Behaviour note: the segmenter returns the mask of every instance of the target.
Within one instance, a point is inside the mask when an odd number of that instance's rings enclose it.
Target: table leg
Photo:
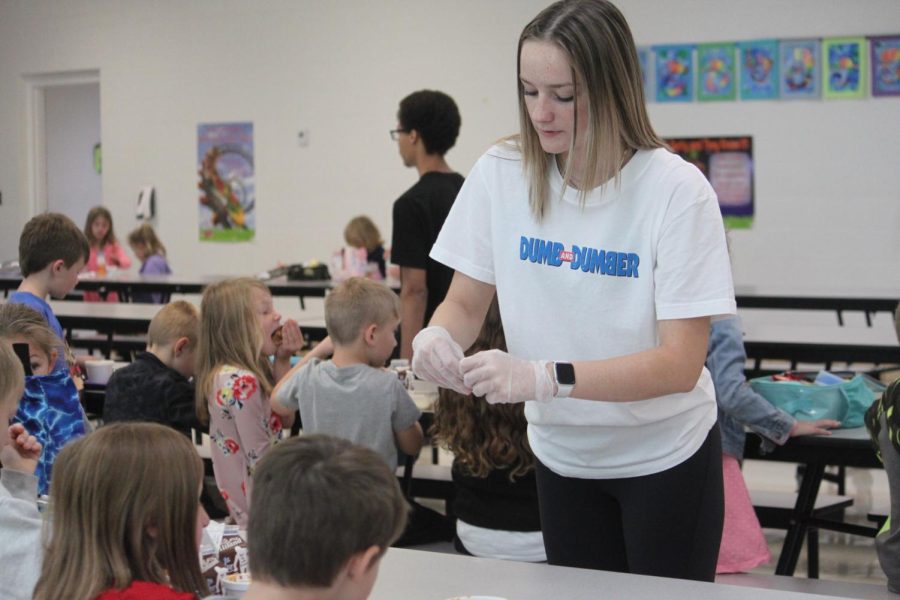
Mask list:
[[[800,486],[797,499],[791,520],[778,562],[775,574],[793,576],[797,564],[808,525],[808,520],[812,517],[818,492],[824,473],[825,464],[820,463],[807,463]]]

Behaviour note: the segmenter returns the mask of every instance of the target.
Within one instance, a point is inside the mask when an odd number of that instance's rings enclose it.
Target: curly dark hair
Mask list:
[[[416,130],[423,140],[427,154],[443,155],[454,146],[461,126],[461,117],[455,101],[448,95],[440,91],[428,90],[422,90],[410,94],[401,101],[397,115],[399,125],[405,130]]]
[[[506,468],[510,469],[510,479],[523,476],[534,469],[534,458],[527,439],[523,403],[490,405],[483,398],[460,394],[448,389],[441,388],[434,409],[434,422],[430,432],[439,444],[453,453],[458,464],[475,477],[486,477],[492,470]],[[506,343],[497,299],[495,295],[478,337],[465,354],[470,355],[484,350],[495,349],[506,350]]]

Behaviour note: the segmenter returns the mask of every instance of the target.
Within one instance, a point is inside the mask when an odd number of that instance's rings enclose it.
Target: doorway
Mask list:
[[[30,75],[25,77],[27,98],[28,194],[32,216],[48,210],[65,214],[81,227],[89,209],[102,202],[102,158],[100,115],[100,71],[78,71],[76,72]]]

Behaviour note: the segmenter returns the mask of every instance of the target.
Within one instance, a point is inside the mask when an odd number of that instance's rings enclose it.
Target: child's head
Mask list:
[[[56,296],[63,296],[76,285],[78,272],[84,267],[89,255],[88,240],[71,219],[64,215],[56,213],[45,213],[34,217],[26,223],[19,240],[19,259],[22,276],[27,277],[47,269],[52,279],[50,293]]]
[[[0,306],[0,338],[8,344],[21,343],[27,343],[29,350],[29,357],[31,370],[34,375],[46,375],[51,373],[56,363],[62,342],[50,328],[41,314],[35,310],[25,305],[7,303]]]
[[[41,600],[66,598],[90,600],[108,588],[125,588],[134,580],[168,584],[180,591],[204,594],[207,590],[199,568],[198,551],[202,529],[209,521],[199,501],[203,472],[201,459],[188,438],[168,427],[147,423],[118,423],[106,426],[65,446],[56,459],[51,487],[52,533],[34,598]]]
[[[24,370],[18,357],[15,353],[10,343],[0,339],[0,425],[4,430],[0,436],[0,449],[9,443],[9,436],[5,434],[5,429],[9,424],[10,420],[17,410],[19,401],[24,389]]]
[[[399,324],[400,304],[398,296],[388,287],[380,283],[363,278],[355,277],[342,282],[333,289],[325,299],[325,317],[327,332],[336,346],[349,346],[361,341],[366,345],[371,366],[382,366],[390,356],[396,344],[395,330]]]
[[[491,471],[501,468],[509,468],[511,478],[524,475],[534,468],[534,458],[527,439],[527,422],[524,415],[524,404],[489,404],[482,399],[441,388],[434,409],[434,422],[432,431],[439,443],[452,451],[460,466],[475,477],[486,477]],[[467,355],[490,349],[506,350],[506,342],[497,299],[495,295],[487,314],[481,330],[473,345],[466,351]]]
[[[158,254],[164,256],[167,254],[164,246],[159,239],[151,225],[144,223],[129,233],[128,238],[129,245],[137,258],[143,262],[149,257]]]
[[[379,246],[383,245],[383,241],[380,233],[377,227],[369,217],[362,215],[351,219],[345,228],[344,233],[345,242],[350,246],[355,247],[363,247],[370,252],[374,250]]]
[[[371,450],[337,438],[319,435],[305,435],[279,444],[266,454],[255,471],[251,514],[248,529],[251,570],[254,581],[286,588],[333,588],[341,598],[366,598],[375,582],[379,559],[405,528],[408,508],[396,478],[380,455]]]
[[[166,364],[186,377],[192,377],[195,367],[195,353],[200,333],[200,313],[194,305],[186,301],[180,300],[171,302],[162,307],[151,320],[148,331],[148,348],[158,356],[158,351],[163,350],[171,357],[171,364]]]
[[[197,387],[197,410],[202,420],[208,412],[205,397],[211,390],[215,373],[221,366],[230,365],[250,370],[256,375],[266,395],[271,391],[272,379],[267,357],[278,350],[272,337],[280,325],[281,315],[275,310],[271,294],[265,285],[253,278],[235,278],[221,281],[207,286],[204,291],[201,304],[201,324],[196,363]]]
[[[92,246],[101,248],[107,244],[117,242],[114,232],[112,218],[110,211],[102,206],[94,206],[88,213],[85,224],[84,234]]]

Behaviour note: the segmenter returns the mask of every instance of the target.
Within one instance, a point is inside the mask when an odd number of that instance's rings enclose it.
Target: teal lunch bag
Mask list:
[[[884,388],[878,381],[858,374],[851,379],[838,384],[825,385],[804,383],[795,381],[773,381],[771,377],[754,378],[750,382],[752,389],[778,408],[786,412],[798,420],[811,421],[822,419],[833,419],[842,422],[841,428],[853,428],[863,426],[865,412]]]

